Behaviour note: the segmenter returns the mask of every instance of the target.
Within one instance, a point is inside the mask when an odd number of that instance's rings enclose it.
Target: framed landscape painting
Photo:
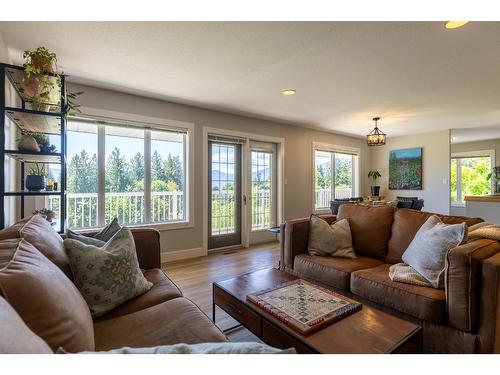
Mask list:
[[[391,150],[389,157],[389,190],[422,190],[422,148],[410,148],[412,149]]]

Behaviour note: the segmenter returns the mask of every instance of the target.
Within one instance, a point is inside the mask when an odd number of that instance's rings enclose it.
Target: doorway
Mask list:
[[[234,142],[209,140],[208,149],[208,219],[208,249],[222,248],[232,246],[241,245],[241,215],[241,177],[242,173],[241,152],[241,144]]]

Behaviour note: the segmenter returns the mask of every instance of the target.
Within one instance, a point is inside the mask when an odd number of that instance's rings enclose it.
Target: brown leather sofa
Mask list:
[[[195,304],[183,296],[180,290],[161,270],[159,232],[152,229],[132,229],[139,263],[146,278],[154,285],[148,292],[125,303],[92,322],[87,306],[70,280],[45,257],[24,239],[19,238],[3,239],[0,243],[0,265],[8,265],[0,276],[0,297],[4,298],[17,312],[31,330],[45,341],[54,352],[62,341],[66,351],[94,350],[99,351],[123,347],[146,347],[179,343],[224,342],[228,339]],[[58,278],[53,293],[64,295],[65,290],[77,298],[70,301],[62,297],[57,299],[58,306],[52,306],[41,308],[40,304],[26,298],[31,292],[25,289],[48,283],[40,278],[44,277]],[[72,316],[79,316],[81,324],[74,324],[61,318],[65,310],[69,310]],[[0,309],[0,325],[10,318],[2,314],[5,310]],[[9,284],[17,271],[18,286]],[[26,278],[19,279],[19,272],[25,272]],[[19,291],[19,293],[7,293],[8,288]],[[46,293],[47,288],[40,286],[40,293]],[[23,348],[21,343],[9,347]],[[7,250],[13,248],[12,244],[17,247],[17,251]],[[53,326],[46,326],[49,321],[54,322]]]
[[[389,265],[403,261],[401,257],[420,227],[432,213],[389,207],[372,207],[357,205],[342,205],[337,216],[329,215],[323,216],[328,222],[347,217],[352,231],[353,245],[357,255],[356,259],[313,256],[308,254],[309,219],[289,220],[281,226],[281,268],[299,276],[340,292],[363,302],[421,325],[424,333],[424,350],[428,352],[457,353],[500,353],[500,242],[482,239],[453,248],[447,255],[447,266],[444,289],[410,285],[391,281],[388,275]],[[483,221],[482,219],[439,215],[446,224],[465,222],[469,226]]]

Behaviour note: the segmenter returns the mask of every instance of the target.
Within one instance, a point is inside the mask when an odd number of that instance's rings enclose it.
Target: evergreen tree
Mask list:
[[[173,156],[169,154],[165,163],[165,167],[164,171],[165,177],[167,182],[173,182],[177,185],[179,189],[183,189],[183,168],[182,163],[179,156]]]
[[[97,156],[94,154],[91,159],[88,153],[84,150],[79,154],[74,155],[71,160],[67,169],[68,173],[67,180],[68,185],[67,188],[69,192],[78,193],[92,193],[97,192],[98,188]]]
[[[145,172],[144,159],[143,155],[139,152],[130,160],[129,169],[129,174],[130,184],[127,191],[144,191],[144,176]]]
[[[106,166],[106,170],[105,187],[107,192],[125,192],[130,182],[128,171],[128,164],[126,161],[124,156],[122,156],[119,149],[115,147],[115,148],[109,155],[107,159]]]
[[[166,182],[164,167],[164,161],[161,155],[155,150],[152,155],[151,159],[151,163],[152,181],[156,181],[157,180]]]

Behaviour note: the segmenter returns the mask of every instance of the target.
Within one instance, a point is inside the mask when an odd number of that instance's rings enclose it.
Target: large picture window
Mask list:
[[[357,166],[357,160],[358,156],[354,151],[351,153],[322,149],[314,149],[314,182],[315,186],[314,203],[315,210],[329,209],[331,200],[335,199],[348,198],[354,197],[358,195],[356,185],[355,173]]]
[[[96,123],[92,121],[69,119],[67,130],[67,219],[69,228],[85,228],[103,226],[116,217],[121,224],[132,225],[186,221],[186,150],[187,132],[180,130],[160,130],[137,126],[120,126],[120,124]]]
[[[465,201],[465,196],[482,195],[487,195],[492,193],[492,184],[488,177],[491,171],[492,157],[488,155],[474,156],[461,156],[458,154],[451,157],[451,200],[452,204],[459,205],[463,205]]]

